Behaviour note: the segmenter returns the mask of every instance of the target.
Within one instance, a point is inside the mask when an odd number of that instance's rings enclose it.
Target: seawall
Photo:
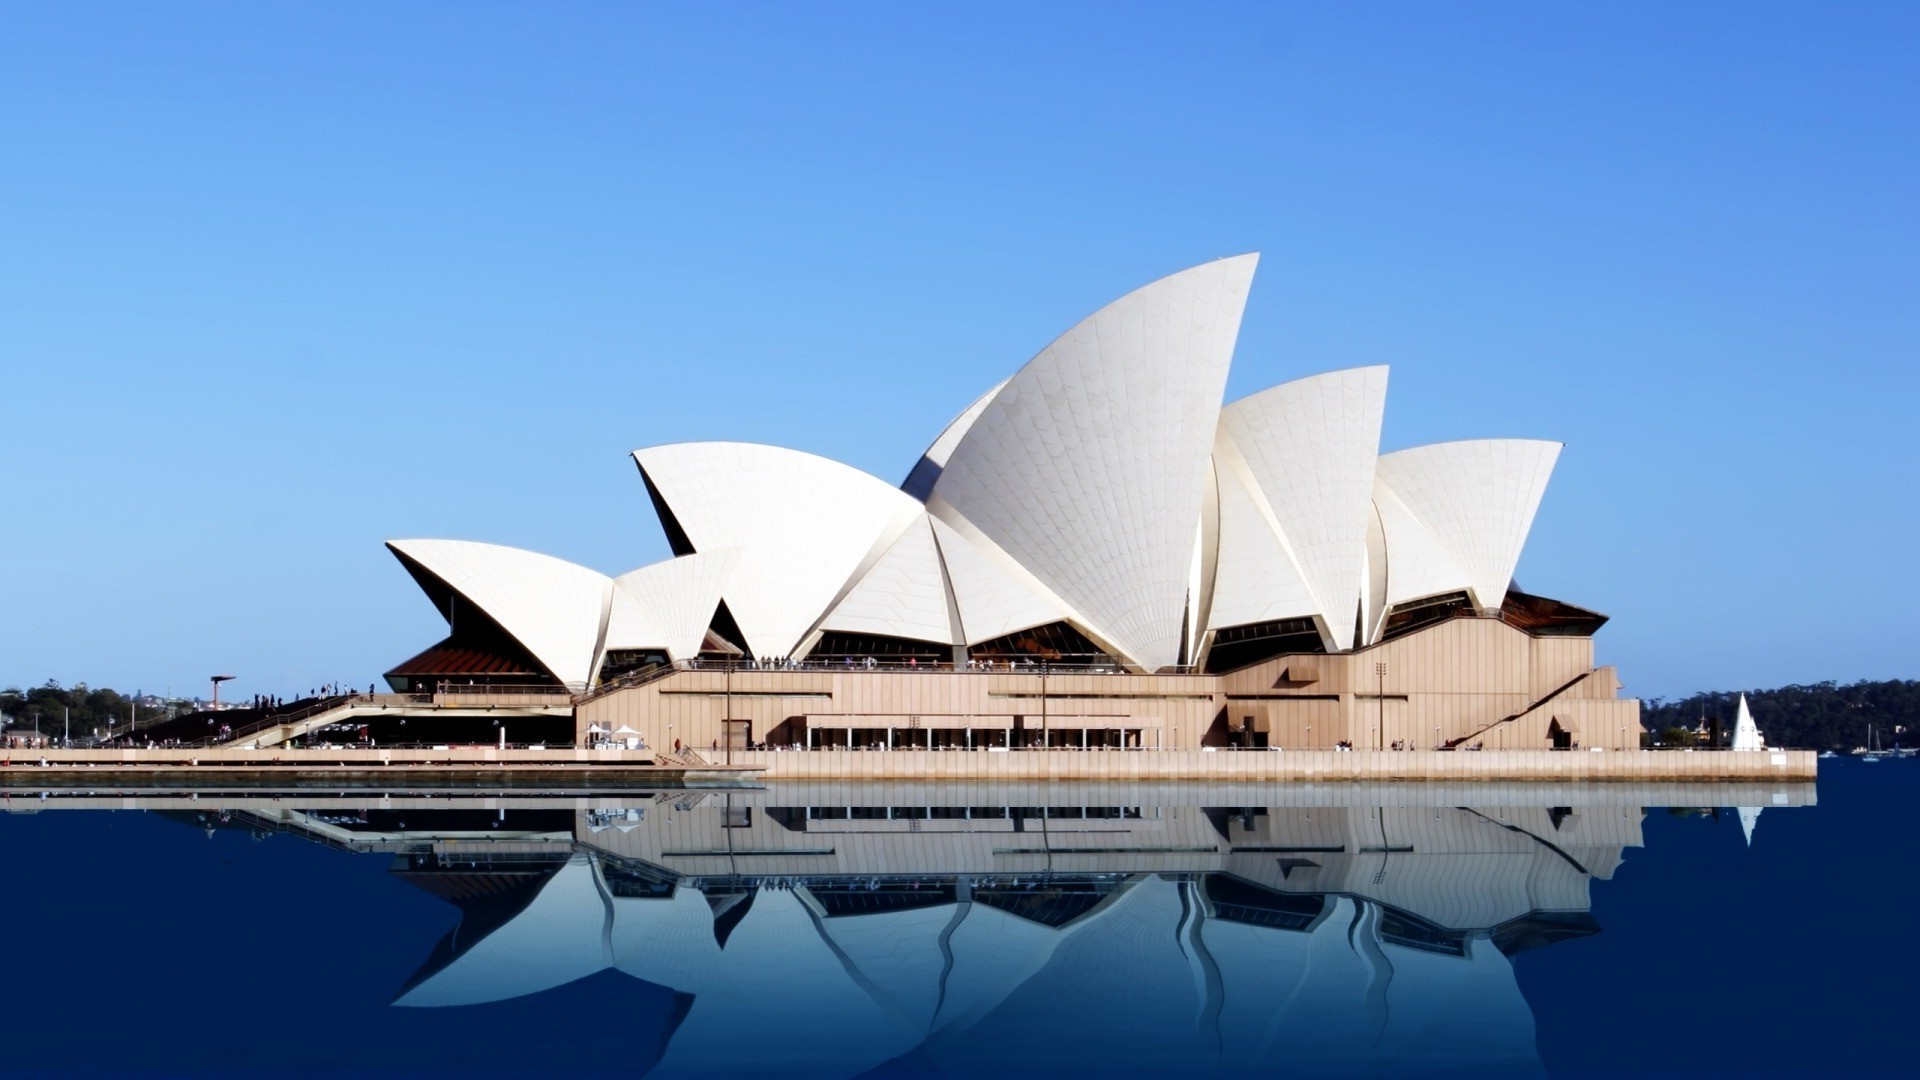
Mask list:
[[[275,749],[14,750],[0,756],[0,787],[33,787],[57,776],[109,786],[139,778],[165,777],[173,784],[211,783],[244,776],[296,778],[307,782],[414,783],[452,775],[505,785],[594,782],[618,785],[671,782],[719,784],[793,780],[911,781],[1210,781],[1276,783],[1399,782],[1736,782],[1811,781],[1817,776],[1817,755],[1811,751],[1562,751],[1540,750],[1434,751],[1232,750],[1042,751],[766,751],[706,752],[710,766],[657,765],[651,752],[610,749],[499,749],[485,746],[430,749]]]
[[[764,780],[1188,781],[1295,782],[1635,782],[1812,781],[1817,775],[1817,754],[1812,751],[1557,751],[1547,750],[1425,751],[1306,750],[1262,751],[1149,750],[1100,752],[774,751],[735,752],[730,759],[706,750],[707,757],[762,768]]]

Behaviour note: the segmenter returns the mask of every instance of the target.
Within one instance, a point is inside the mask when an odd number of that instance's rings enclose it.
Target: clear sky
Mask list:
[[[1612,614],[1597,646],[1637,696],[1920,673],[1915,351],[1920,305],[1920,4],[1309,4],[70,4],[0,4],[0,502],[0,684],[45,681],[202,693],[214,671],[240,676],[228,693],[291,693],[328,680],[362,684],[439,637],[444,625],[380,542],[420,535],[504,542],[618,573],[669,555],[627,452],[642,445],[717,437],[820,452],[897,482],[949,417],[1087,313],[1151,279],[1227,253],[1262,251],[1228,396],[1339,366],[1391,364],[1386,449],[1441,439],[1525,435],[1568,443],[1518,572],[1523,586]]]

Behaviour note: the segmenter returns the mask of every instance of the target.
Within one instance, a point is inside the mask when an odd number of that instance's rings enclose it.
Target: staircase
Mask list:
[[[1530,715],[1548,703],[1559,697],[1591,676],[1594,672],[1588,671],[1575,677],[1519,711],[1492,722],[1473,732],[1447,741],[1444,746],[1448,749],[1457,749],[1462,745],[1479,738],[1492,729]]]

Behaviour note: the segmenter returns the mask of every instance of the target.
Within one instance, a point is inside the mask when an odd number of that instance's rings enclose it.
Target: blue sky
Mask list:
[[[1149,280],[1225,253],[1263,252],[1228,396],[1343,365],[1391,364],[1386,448],[1479,435],[1549,437],[1568,443],[1519,571],[1523,586],[1610,613],[1598,650],[1638,696],[1916,673],[1915,342],[1920,336],[1920,6],[1904,4],[881,5],[19,4],[0,6],[0,461],[0,684],[56,680],[187,693],[230,671],[238,694],[297,692],[324,680],[363,683],[438,637],[443,626],[380,541],[433,535],[517,544],[617,573],[668,555],[626,451],[659,442],[728,437],[801,447],[897,480],[951,415],[1090,311]]]

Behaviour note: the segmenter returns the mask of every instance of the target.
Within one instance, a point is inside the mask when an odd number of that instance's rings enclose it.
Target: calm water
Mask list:
[[[84,809],[107,800],[10,798],[0,824],[8,864],[9,1073],[111,1073],[1001,1075],[1091,1073],[1570,1075],[1584,1073],[1740,1074],[1909,1069],[1901,995],[1919,952],[1903,921],[1920,762],[1825,762],[1818,789],[1489,786],[1365,788],[790,786],[750,793],[465,800],[325,794],[156,800],[140,811]],[[1762,810],[1641,808],[1718,801],[1715,791]]]

